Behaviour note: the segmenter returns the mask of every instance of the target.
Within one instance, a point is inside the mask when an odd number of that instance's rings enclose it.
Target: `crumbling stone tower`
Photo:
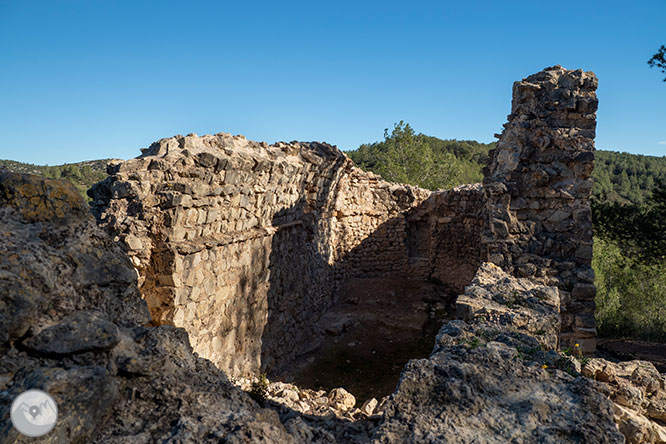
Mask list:
[[[591,267],[592,251],[592,225],[589,198],[593,182],[591,175],[593,169],[597,100],[595,92],[598,82],[594,73],[555,66],[514,83],[511,113],[485,171],[484,184],[488,222],[486,237],[489,259],[509,272],[521,277],[529,277],[560,288],[562,303],[562,327],[560,342],[563,347],[575,341],[586,351],[594,350],[596,342],[593,272]]]

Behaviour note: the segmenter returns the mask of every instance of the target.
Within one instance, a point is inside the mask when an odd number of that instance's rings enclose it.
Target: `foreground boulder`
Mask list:
[[[0,177],[0,345],[3,353],[0,359],[0,442],[90,443],[215,442],[295,442],[274,411],[261,408],[243,392],[229,383],[225,375],[210,363],[194,355],[184,330],[168,326],[146,327],[150,319],[146,304],[140,297],[136,284],[137,276],[125,253],[100,230],[77,191],[66,182],[43,179],[34,176],[3,173]],[[23,437],[12,427],[9,417],[11,400],[27,389],[39,389],[49,392],[59,405],[59,419],[53,431],[39,439]],[[304,422],[300,429],[308,431]]]
[[[441,329],[431,358],[410,361],[403,371],[398,387],[387,403],[384,420],[376,434],[375,443],[427,442],[466,443],[624,443],[624,438],[613,421],[613,404],[595,388],[594,382],[576,374],[573,364],[555,351],[560,322],[558,290],[554,287],[538,286],[527,280],[513,278],[494,265],[484,263],[464,295],[458,298],[459,312],[464,314],[465,320],[449,322]]]
[[[599,381],[602,388],[614,403],[613,410],[615,420],[622,432],[626,436],[628,444],[653,444],[666,443],[666,428],[663,424],[666,420],[666,376],[658,372],[652,363],[638,360],[615,363],[599,358],[593,358],[586,362],[582,369],[582,373],[589,378]]]

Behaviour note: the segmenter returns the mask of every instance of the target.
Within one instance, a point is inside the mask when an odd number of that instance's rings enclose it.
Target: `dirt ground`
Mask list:
[[[304,363],[297,369],[293,369],[287,377],[300,387],[329,390],[336,387],[343,387],[355,396],[359,406],[366,400],[373,397],[378,399],[391,393],[395,388],[401,371],[408,360],[428,357],[432,349],[437,332],[445,320],[452,318],[454,295],[450,295],[443,287],[432,283],[399,279],[352,279],[345,285],[338,304],[320,321],[320,328],[326,332],[326,340],[323,346],[300,361]]]

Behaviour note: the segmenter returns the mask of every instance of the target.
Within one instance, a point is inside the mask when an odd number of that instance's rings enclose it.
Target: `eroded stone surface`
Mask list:
[[[34,336],[23,342],[23,345],[33,351],[46,354],[60,354],[64,355],[91,351],[109,350],[116,346],[120,340],[119,330],[116,325],[92,313],[81,311],[68,316],[59,323],[44,329]]]
[[[513,442],[580,443],[624,443],[624,438],[613,422],[612,403],[595,389],[594,383],[575,374],[567,363],[555,350],[560,322],[558,288],[539,286],[526,279],[514,279],[492,263],[484,263],[460,300],[459,305],[464,307],[465,321],[452,321],[442,327],[433,352],[429,359],[410,361],[403,371],[398,387],[387,403],[384,416],[373,442],[384,443],[418,442],[499,443]]]
[[[0,346],[3,352],[0,358],[0,443],[40,442],[61,443],[130,443],[276,442],[305,442],[294,436],[315,435],[304,420],[295,435],[288,431],[274,411],[261,408],[245,394],[229,383],[225,375],[210,363],[194,355],[185,331],[171,326],[143,327],[149,319],[148,311],[138,292],[137,277],[125,253],[100,230],[75,189],[66,182],[44,180],[33,176],[1,174],[0,189],[13,198],[3,200],[0,210],[0,280],[3,292],[0,298],[1,331]],[[59,405],[59,419],[54,430],[40,440],[20,436],[9,420],[11,402],[19,393],[32,388],[48,391]],[[81,335],[82,342],[78,347],[71,336],[75,332]],[[56,205],[50,200],[54,194],[65,197]]]
[[[632,444],[644,443],[649,444],[666,442],[666,428],[663,424],[666,419],[666,376],[658,372],[651,363],[644,361],[630,361],[615,363],[599,358],[592,358],[582,368],[583,375],[603,383],[607,394],[614,403],[614,417],[621,431],[627,438],[627,443]]]

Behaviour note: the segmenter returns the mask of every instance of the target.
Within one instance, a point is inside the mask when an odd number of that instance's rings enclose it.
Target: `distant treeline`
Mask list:
[[[657,183],[661,180],[666,180],[666,157],[659,157],[598,150],[595,156],[595,167],[593,173],[595,184],[593,191],[593,199],[598,202],[629,204],[642,204],[648,200]]]
[[[628,204],[642,204],[647,201],[659,180],[666,180],[666,156],[659,157],[600,150],[595,151],[595,167],[593,173],[595,184],[591,194],[593,202]],[[453,176],[449,182],[454,186],[462,184],[479,182],[483,179],[482,169],[487,162],[489,150],[495,148],[495,142],[487,144],[469,140],[442,139],[421,134],[414,134],[414,140],[428,145],[436,163],[454,163]],[[380,160],[389,148],[391,136],[389,140],[361,145],[355,150],[346,152],[356,164],[363,169],[386,175],[386,171],[381,171]]]
[[[362,169],[380,174],[387,180],[412,184],[431,189],[448,188],[462,184],[481,182],[483,177],[482,170],[488,159],[488,151],[495,146],[495,142],[487,144],[469,140],[444,140],[421,134],[415,134],[410,125],[400,122],[394,126],[392,133],[385,130],[384,141],[360,145],[358,149],[346,153]]]

